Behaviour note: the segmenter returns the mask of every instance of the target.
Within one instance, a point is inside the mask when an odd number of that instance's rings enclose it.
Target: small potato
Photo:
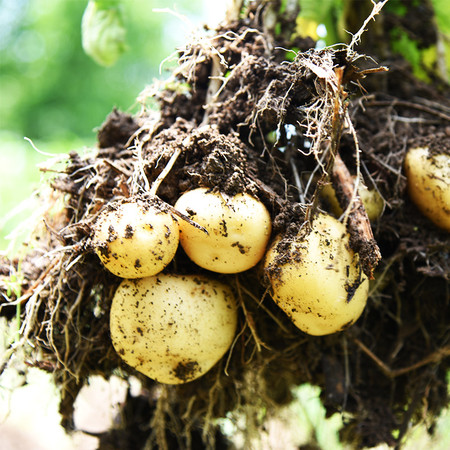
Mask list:
[[[369,189],[365,184],[361,183],[358,191],[362,202],[366,211],[369,220],[373,222],[380,218],[384,210],[385,206],[384,201],[379,192],[375,189]]]
[[[260,201],[247,194],[238,194],[232,197],[222,193],[214,193],[205,188],[199,188],[183,194],[175,204],[175,208],[203,227],[208,231],[208,235],[185,221],[179,220],[180,232],[180,243],[190,259],[203,268],[220,273],[238,273],[249,269],[256,265],[263,257],[271,232],[271,219],[268,211]]]
[[[323,185],[322,189],[320,191],[320,196],[322,200],[325,200],[327,208],[327,210],[336,216],[341,216],[344,212],[337,198],[335,190],[331,182],[327,182],[329,183]]]
[[[179,231],[177,222],[173,219],[170,213],[159,210],[157,206],[148,204],[139,200],[129,201],[117,204],[115,208],[106,210],[100,215],[95,226],[93,241],[94,248],[100,259],[107,269],[114,274],[123,278],[137,278],[154,275],[163,270],[174,257],[179,243]]]
[[[329,215],[319,214],[312,223],[312,230],[306,234],[300,234],[284,247],[278,238],[268,251],[265,262],[265,269],[272,287],[273,299],[299,329],[311,335],[325,335],[341,331],[356,321],[364,309],[368,295],[368,281],[362,271],[358,256],[349,247],[349,236],[343,224]]]
[[[379,219],[381,216],[385,207],[383,198],[376,189],[370,189],[362,182],[360,182],[358,192],[367,214],[369,220],[373,222]],[[335,216],[340,216],[344,212],[337,199],[335,190],[331,183],[323,186],[320,195],[328,203],[330,210]]]
[[[113,346],[123,360],[140,372],[153,379],[165,384],[179,384],[188,382],[200,377],[213,367],[222,357],[232,344],[237,326],[237,308],[233,293],[229,287],[217,281],[201,276],[187,276],[160,274],[155,276],[134,280],[124,280],[118,288],[113,299],[110,316],[110,329]]]
[[[450,154],[441,154],[431,155],[428,147],[411,148],[406,154],[405,163],[405,171],[407,179],[409,195],[421,212],[439,227],[450,232]]]

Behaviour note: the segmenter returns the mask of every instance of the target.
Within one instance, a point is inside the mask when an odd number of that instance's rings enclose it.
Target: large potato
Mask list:
[[[280,239],[276,240],[267,253],[265,264],[265,269],[271,284],[273,299],[300,330],[312,335],[325,335],[340,331],[352,324],[359,318],[365,306],[368,294],[368,281],[362,271],[358,256],[349,247],[349,237],[343,224],[329,215],[319,214],[313,221],[311,231],[306,234],[300,234],[286,246],[280,245]]]
[[[109,271],[122,278],[139,278],[156,274],[163,270],[174,257],[179,243],[179,231],[177,223],[168,212],[162,211],[158,207],[139,200],[130,200],[126,202],[117,204],[101,213],[95,225],[93,243],[96,252],[102,262]]]
[[[263,258],[271,232],[271,218],[266,208],[260,201],[245,193],[231,196],[221,193],[214,193],[205,188],[199,188],[183,194],[176,203],[175,208],[206,229],[209,234],[207,234],[185,221],[179,220],[180,232],[180,243],[190,259],[200,266],[209,270],[221,273],[235,273],[244,271],[253,267]]]
[[[237,324],[237,307],[231,289],[218,281],[201,276],[188,276],[161,274],[137,280],[124,280],[118,288],[113,299],[110,316],[110,326],[112,342],[117,352],[128,364],[149,377],[162,383],[177,384],[188,382],[201,376],[214,366],[230,347],[234,338]]]
[[[410,149],[407,153],[405,160],[405,169],[408,185],[408,191],[410,196],[421,212],[438,226],[450,232],[450,154],[439,154],[431,155],[428,147],[418,147]]]

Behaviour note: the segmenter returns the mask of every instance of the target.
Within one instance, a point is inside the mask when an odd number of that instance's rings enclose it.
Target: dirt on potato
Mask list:
[[[327,413],[342,412],[345,424],[340,437],[359,448],[381,444],[398,445],[411,424],[424,420],[432,433],[434,419],[448,403],[447,378],[450,351],[449,314],[449,235],[423,216],[407,196],[403,164],[406,151],[411,146],[429,144],[433,149],[450,147],[450,106],[448,85],[433,86],[414,79],[404,60],[391,60],[388,71],[363,76],[368,61],[347,48],[314,50],[315,42],[292,35],[295,24],[288,21],[278,35],[264,24],[264,7],[253,6],[242,19],[228,23],[180,51],[179,66],[168,83],[154,95],[161,109],[157,113],[146,107],[147,98],[142,94],[142,111],[133,116],[114,110],[99,130],[97,147],[87,157],[72,152],[64,173],[52,180],[53,195],[65,201],[59,213],[46,218],[46,227],[37,229],[31,251],[20,261],[0,261],[1,314],[13,318],[18,301],[22,306],[23,344],[30,340],[41,355],[35,364],[52,372],[63,394],[60,408],[66,429],[73,429],[73,402],[91,374],[136,376],[143,385],[141,397],[128,396],[121,422],[110,434],[130,437],[138,423],[140,442],[133,448],[202,448],[228,448],[214,419],[243,416],[250,440],[263,429],[265,420],[291,401],[293,388],[307,382],[320,387]],[[366,264],[367,274],[372,277],[369,301],[361,318],[346,331],[323,337],[309,336],[299,331],[272,301],[261,265],[238,275],[211,274],[192,263],[180,247],[165,272],[170,273],[211,275],[233,287],[240,306],[238,334],[229,353],[206,376],[181,386],[162,386],[127,366],[114,351],[109,334],[109,307],[119,280],[102,266],[92,246],[93,223],[103,209],[124,198],[156,196],[171,208],[183,192],[200,186],[232,194],[246,192],[262,200],[273,220],[272,238],[280,234],[293,237],[319,211],[327,211],[328,205],[320,199],[321,183],[331,179],[337,192],[343,188],[341,180],[330,173],[336,158],[341,159],[351,175],[361,174],[366,185],[376,189],[386,202],[382,217],[370,224],[363,210],[356,215],[361,225],[349,225],[348,229]],[[20,297],[7,291],[7,278],[20,269],[23,279]],[[139,403],[135,413],[130,406]]]

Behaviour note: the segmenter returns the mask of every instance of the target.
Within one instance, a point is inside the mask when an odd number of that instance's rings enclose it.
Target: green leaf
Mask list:
[[[126,49],[125,42],[125,37],[126,31],[123,22],[122,14],[118,0],[90,0],[83,15],[82,24],[82,45],[85,53],[91,57],[94,61],[103,66],[113,66]]]
[[[448,36],[450,35],[450,9],[449,5],[448,0],[432,0],[431,2],[433,6],[435,13],[436,20],[439,30],[443,33]]]
[[[439,48],[437,57],[438,61],[440,74],[442,78],[448,82],[450,79],[450,10],[448,0],[431,0],[434,9],[436,22],[438,27],[439,36],[438,37],[438,46]]]

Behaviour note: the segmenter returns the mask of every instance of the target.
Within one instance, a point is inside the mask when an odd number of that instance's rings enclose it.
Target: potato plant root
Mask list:
[[[450,153],[450,105],[447,86],[429,86],[414,79],[403,61],[391,61],[388,73],[372,74],[360,81],[363,65],[376,64],[345,48],[314,50],[314,41],[291,36],[288,19],[279,34],[266,27],[264,7],[250,7],[244,18],[226,23],[209,36],[196,39],[179,52],[179,65],[163,88],[146,90],[140,95],[141,111],[133,116],[114,110],[98,131],[98,146],[85,156],[72,152],[65,170],[51,182],[52,193],[42,201],[52,205],[63,200],[63,207],[45,215],[45,225],[39,224],[24,258],[0,261],[1,314],[13,320],[19,304],[21,312],[21,337],[4,356],[3,370],[18,346],[31,342],[29,363],[51,371],[62,394],[60,409],[66,429],[73,429],[73,402],[91,374],[136,376],[143,385],[140,397],[128,397],[120,425],[110,432],[126,441],[139,424],[140,442],[134,447],[187,448],[227,447],[217,428],[215,418],[243,418],[248,442],[262,432],[264,421],[292,400],[292,388],[307,382],[320,386],[327,413],[343,412],[342,438],[359,447],[399,443],[411,424],[424,420],[432,431],[433,420],[448,403],[446,375],[450,367],[449,235],[420,214],[407,195],[402,162],[409,146],[427,145],[433,151]],[[230,350],[214,368],[199,379],[183,385],[167,386],[158,384],[126,365],[114,351],[109,333],[109,310],[114,293],[121,280],[103,268],[92,245],[94,219],[112,202],[136,196],[144,200],[155,196],[170,209],[183,192],[200,186],[231,195],[246,192],[262,201],[273,219],[272,237],[282,233],[288,241],[315,213],[329,209],[317,194],[322,182],[331,180],[346,212],[343,218],[369,275],[373,275],[368,303],[359,321],[341,333],[321,337],[304,335],[272,301],[261,264],[241,274],[212,275],[232,288],[239,302],[238,332]],[[349,180],[360,173],[369,187],[378,189],[386,204],[382,217],[370,225],[364,212],[357,213]],[[181,274],[212,274],[192,263],[180,247],[165,272]],[[326,168],[336,155],[352,176],[341,177]],[[22,282],[17,295],[8,288],[12,273],[20,274]],[[156,99],[161,110],[156,114],[147,105]],[[350,215],[361,222],[360,226],[351,226]]]

